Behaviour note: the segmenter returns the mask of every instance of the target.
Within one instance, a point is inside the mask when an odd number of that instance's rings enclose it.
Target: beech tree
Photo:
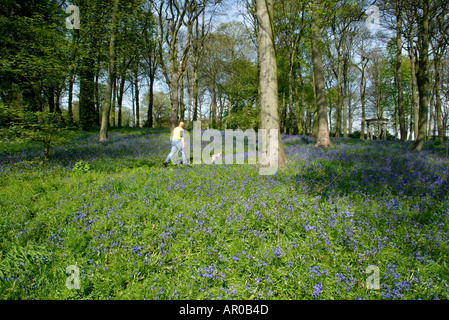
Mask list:
[[[277,65],[275,46],[275,40],[273,22],[273,0],[256,0],[256,14],[258,26],[258,62],[260,71],[259,80],[260,116],[260,125],[261,129],[265,129],[264,146],[264,152],[259,164],[267,166],[281,168],[285,167],[286,163],[286,159],[281,139],[279,124],[278,103],[278,88]],[[271,137],[270,130],[278,130],[278,138],[277,149],[274,153],[271,145]],[[277,159],[272,157],[277,153]]]
[[[415,6],[415,10],[418,27],[418,34],[417,47],[418,57],[417,82],[419,98],[419,119],[417,136],[414,143],[409,149],[413,151],[421,151],[426,141],[427,132],[429,101],[430,88],[429,69],[429,20],[430,16],[429,5],[429,0],[418,0],[413,4],[421,9],[419,13]]]
[[[108,125],[110,109],[112,94],[112,86],[114,69],[115,55],[115,38],[117,19],[118,6],[119,0],[114,0],[114,4],[112,16],[112,31],[110,39],[109,52],[109,60],[107,82],[106,87],[105,98],[105,102],[103,108],[102,118],[99,139],[99,141],[106,141],[108,138]]]
[[[314,79],[314,83],[317,112],[317,125],[316,146],[328,147],[331,146],[327,115],[327,110],[325,86],[323,62],[321,43],[322,35],[324,28],[323,18],[321,12],[323,3],[319,0],[315,0],[312,2],[311,15],[311,39],[312,59]]]

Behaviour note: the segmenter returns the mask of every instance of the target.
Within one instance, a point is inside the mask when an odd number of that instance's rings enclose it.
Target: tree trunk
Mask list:
[[[431,140],[432,132],[432,124],[434,125],[433,128],[433,135],[435,135],[435,126],[434,107],[433,109],[434,101],[434,96],[433,94],[434,90],[432,89],[430,93],[429,111],[428,120],[428,132],[426,136],[427,137],[426,141]]]
[[[187,121],[189,124],[191,119],[192,103],[193,99],[191,77],[190,72],[187,72],[187,85],[188,85],[187,89],[188,95]],[[189,71],[191,70],[190,68]]]
[[[311,115],[311,120],[313,121],[311,127],[312,132],[311,133],[311,137],[315,139],[319,138],[318,137],[319,129],[318,112],[316,107],[315,109]]]
[[[136,123],[135,118],[136,120],[135,113],[135,105],[134,92],[134,88],[133,79],[131,76],[131,85],[130,83],[131,88],[131,92],[132,110],[132,118],[133,122],[132,127],[135,127],[136,125]]]
[[[397,106],[399,117],[399,122],[401,139],[402,143],[407,141],[407,132],[405,118],[403,96],[402,68],[402,27],[401,18],[402,14],[401,9],[401,4],[397,2],[396,7],[396,44],[396,74],[398,93],[397,102]]]
[[[279,168],[285,167],[286,160],[280,134],[279,125],[278,100],[277,60],[276,60],[274,28],[272,23],[273,19],[273,0],[256,0],[256,13],[258,25],[258,50],[260,74],[259,78],[260,96],[260,128],[266,130],[264,142],[263,155],[260,164],[264,166]],[[271,130],[277,130],[278,136],[277,145],[271,146]]]
[[[117,81],[116,77],[114,77],[113,84],[112,98],[111,113],[110,127],[115,127],[115,126],[116,120],[115,122],[116,116],[116,110],[118,91]],[[116,75],[115,73],[114,75]]]
[[[150,128],[154,127],[153,126],[153,115],[154,95],[154,76],[152,75],[150,75],[149,88],[149,99],[147,117],[147,126]]]
[[[69,77],[69,82],[68,101],[68,110],[69,122],[72,123],[73,121],[73,96],[74,76],[72,72],[71,73]]]
[[[343,136],[344,138],[348,138],[348,105],[347,84],[347,74],[346,61],[344,61],[343,74],[343,124]]]
[[[99,79],[101,59],[101,55],[99,53],[97,56],[97,63],[95,77],[95,123],[101,126],[100,117],[100,103],[99,84]]]
[[[292,118],[294,107],[294,99],[293,95],[294,79],[293,74],[294,60],[295,54],[294,56],[295,50],[295,44],[293,40],[292,39],[290,48],[289,65],[289,72],[288,76],[289,80],[289,112],[287,124],[288,130],[292,130],[292,121],[289,119],[293,119]]]
[[[138,74],[138,70],[136,67],[135,74],[135,84],[134,82],[135,88],[135,96],[136,114],[136,127],[139,128],[140,128],[140,110],[139,91]],[[121,128],[121,123],[119,123],[119,128]]]
[[[216,83],[215,74],[212,78],[211,87],[211,118],[212,128],[216,128],[216,118],[217,110]]]
[[[180,82],[180,111],[179,115],[180,121],[185,121],[185,111],[184,94],[184,77],[185,76],[181,75]]]
[[[194,65],[193,70],[193,121],[197,121],[198,119],[198,105],[199,85],[199,77],[197,68]]]
[[[337,82],[338,93],[336,109],[336,130],[335,137],[340,137],[341,133],[342,121],[341,116],[343,101],[343,97],[341,80],[342,68],[340,53],[337,54],[339,54],[338,61]]]
[[[348,88],[347,96],[348,102],[348,133],[349,137],[352,133],[353,119],[352,101],[352,95],[351,97],[349,90],[349,86]]]
[[[170,128],[172,132],[175,127],[176,127],[178,121],[179,99],[179,77],[180,77],[179,73],[173,73],[172,76],[172,80],[170,84],[170,98],[172,109],[171,107],[170,124]]]
[[[311,27],[312,33],[311,37],[312,51],[312,58],[313,70],[315,81],[316,102],[318,117],[318,130],[316,146],[320,146],[327,147],[331,146],[327,117],[326,95],[325,90],[325,85],[323,63],[322,57],[321,42],[322,31],[318,23],[319,19],[318,12],[320,9],[320,4],[319,0],[314,0],[312,6]]]
[[[44,141],[44,161],[47,162],[50,158],[50,142],[48,141]]]
[[[409,134],[408,141],[411,141],[412,140],[412,136],[414,132],[414,125],[413,118],[413,114],[411,111],[410,115],[409,130]]]
[[[287,113],[285,97],[285,93],[282,93],[282,103],[280,108],[281,114],[280,127],[280,132],[284,134],[286,134],[286,123]]]
[[[81,60],[80,73],[80,87],[79,110],[79,124],[81,130],[87,130],[93,126],[95,122],[94,120],[95,108],[94,85],[95,80],[94,67],[94,60],[89,56]]]
[[[303,79],[302,74],[301,66],[299,63],[298,65],[299,83],[301,87],[301,94],[298,93],[298,86],[296,81],[296,85],[297,105],[297,125],[299,133],[300,134],[305,134],[304,115],[304,100],[305,92]]]
[[[419,124],[418,126],[419,121],[418,104],[417,88],[416,69],[416,58],[414,46],[413,42],[413,38],[409,38],[409,42],[410,48],[409,53],[411,61],[411,84],[412,94],[411,99],[412,97],[413,115],[413,123],[414,141],[415,139],[416,141],[419,128]]]
[[[364,58],[362,58],[361,80],[360,87],[361,110],[361,126],[360,139],[364,140],[365,132],[365,120],[366,122],[365,113],[365,94],[366,88],[365,69]]]
[[[116,89],[116,93],[118,110],[118,122],[121,126],[122,120],[122,116],[123,118],[122,111],[124,91],[126,80],[126,69],[122,69],[124,70],[122,76],[121,74],[120,82],[117,87]]]
[[[438,139],[441,141],[445,140],[444,139],[444,134],[442,118],[442,105],[440,92],[441,78],[440,72],[441,56],[439,55],[435,55],[434,59],[435,79],[435,88],[434,92],[435,96],[435,113],[438,135]]]
[[[218,110],[219,108],[219,119],[218,117],[220,124],[220,129],[223,129],[222,122],[223,122],[223,118],[224,100],[223,94],[220,90],[219,92],[219,98],[218,100],[220,103]]]
[[[55,111],[60,114],[61,113],[60,102],[61,99],[62,89],[58,89],[58,90],[55,94]]]
[[[419,96],[419,117],[418,136],[414,144],[409,148],[411,150],[420,152],[424,146],[426,141],[427,127],[428,122],[429,84],[430,83],[428,66],[429,50],[429,0],[422,0],[423,9],[422,17],[418,19],[419,30],[418,35],[418,40],[419,44],[418,48],[419,54],[417,76],[417,81]]]
[[[316,86],[315,83],[315,75],[312,71],[312,78],[313,98],[314,96],[313,103],[313,109],[311,110],[310,117],[310,124],[311,137],[315,139],[317,139],[318,135],[318,131],[317,104]]]
[[[107,81],[105,96],[105,100],[100,130],[99,141],[106,141],[108,138],[108,126],[110,107],[111,103],[112,87],[113,81],[116,82],[113,78],[114,71],[115,51],[115,36],[118,5],[119,0],[115,0],[112,18],[112,25],[113,27],[110,40],[109,51],[109,61]]]
[[[55,100],[54,91],[54,87],[52,87],[48,89],[48,94],[47,98],[49,108],[49,112],[52,113],[55,111]]]

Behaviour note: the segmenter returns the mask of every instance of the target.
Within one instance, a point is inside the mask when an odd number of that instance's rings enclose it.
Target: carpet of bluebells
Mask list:
[[[166,130],[113,130],[107,143],[99,143],[95,133],[73,133],[53,148],[50,161],[42,163],[42,146],[29,143],[1,142],[0,150],[0,299],[447,299],[449,275],[449,162],[445,154],[445,146],[428,143],[421,153],[407,152],[409,145],[393,141],[364,141],[348,139],[332,139],[333,147],[328,149],[316,148],[307,136],[282,136],[288,161],[287,167],[272,176],[261,176],[256,165],[170,165],[167,169],[161,164],[170,149],[169,134]],[[80,288],[69,289],[67,266],[79,267]]]

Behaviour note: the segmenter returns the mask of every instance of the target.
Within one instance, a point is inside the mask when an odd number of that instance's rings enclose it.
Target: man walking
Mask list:
[[[167,157],[163,164],[166,168],[171,158],[179,151],[181,152],[182,158],[182,163],[186,165],[188,162],[186,156],[185,150],[184,129],[184,122],[180,122],[178,126],[174,130],[172,134],[172,148],[170,153]]]

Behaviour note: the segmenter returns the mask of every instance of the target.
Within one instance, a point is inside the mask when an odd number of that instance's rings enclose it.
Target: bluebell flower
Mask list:
[[[321,294],[323,286],[321,282],[318,283],[318,284],[314,286],[314,290],[312,294],[313,297],[315,298],[319,296]]]
[[[274,258],[278,258],[282,256],[283,254],[279,247],[276,247],[276,249],[274,249],[273,256]]]

